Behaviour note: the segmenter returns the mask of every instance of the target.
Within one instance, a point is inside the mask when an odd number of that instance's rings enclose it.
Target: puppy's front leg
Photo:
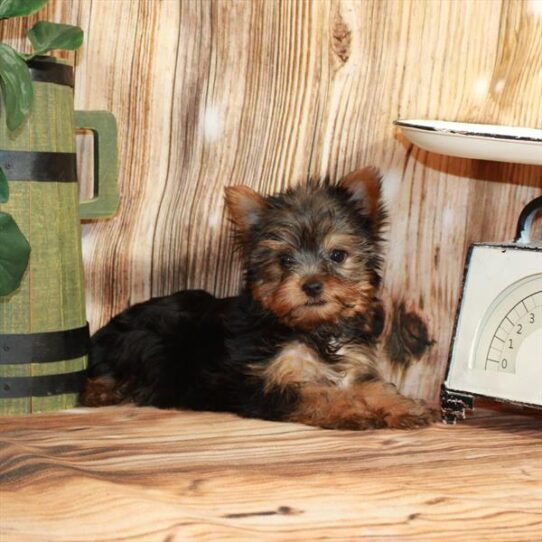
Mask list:
[[[315,384],[304,384],[297,389],[299,400],[295,411],[286,417],[287,421],[302,423],[308,425],[331,429],[346,429],[359,430],[386,426],[383,421],[356,392],[353,388],[342,388],[335,385]]]
[[[384,426],[394,428],[410,428],[426,426],[437,419],[437,412],[426,405],[424,401],[412,399],[404,396],[399,393],[396,387],[392,384],[379,379],[355,383],[354,386],[356,397],[365,404],[378,418],[382,420]]]
[[[351,429],[358,430],[387,427],[394,428],[410,428],[426,426],[436,419],[436,412],[426,406],[424,402],[402,396],[393,385],[380,380],[372,380],[364,382],[358,382],[347,388],[334,385],[314,384],[304,384],[297,389],[299,400],[296,410],[286,417],[287,421],[291,421],[324,428],[337,429]]]

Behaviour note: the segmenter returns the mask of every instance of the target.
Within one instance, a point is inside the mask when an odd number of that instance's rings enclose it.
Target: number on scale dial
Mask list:
[[[517,364],[537,364],[542,356],[542,274],[536,274],[524,278],[509,286],[500,293],[490,306],[481,320],[471,357],[471,367],[488,371],[495,371],[516,374]]]

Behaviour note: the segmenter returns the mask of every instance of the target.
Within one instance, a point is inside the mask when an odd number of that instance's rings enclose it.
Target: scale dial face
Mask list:
[[[477,334],[471,358],[471,364],[486,371],[499,371],[514,374],[519,363],[536,366],[535,359],[536,355],[542,358],[542,273],[523,278],[504,289],[486,311]]]
[[[542,406],[542,248],[490,245],[475,245],[472,249],[467,269],[461,305],[450,360],[448,376],[445,384],[448,389],[473,393],[499,399]]]

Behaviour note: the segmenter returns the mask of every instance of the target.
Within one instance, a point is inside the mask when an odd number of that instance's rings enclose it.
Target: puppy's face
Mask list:
[[[311,329],[322,324],[337,324],[342,320],[365,312],[374,300],[379,281],[380,253],[380,230],[384,219],[380,199],[380,181],[377,171],[369,167],[348,175],[336,186],[313,182],[293,188],[282,194],[265,198],[246,187],[231,187],[226,189],[226,203],[238,231],[238,237],[245,258],[248,286],[254,299],[258,300],[266,309],[272,311],[283,324],[304,329]]]

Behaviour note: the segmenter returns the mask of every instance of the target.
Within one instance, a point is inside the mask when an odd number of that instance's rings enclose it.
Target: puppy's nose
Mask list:
[[[323,290],[323,283],[318,280],[313,279],[309,279],[303,284],[302,289],[308,296],[312,297],[316,297],[320,295]]]

